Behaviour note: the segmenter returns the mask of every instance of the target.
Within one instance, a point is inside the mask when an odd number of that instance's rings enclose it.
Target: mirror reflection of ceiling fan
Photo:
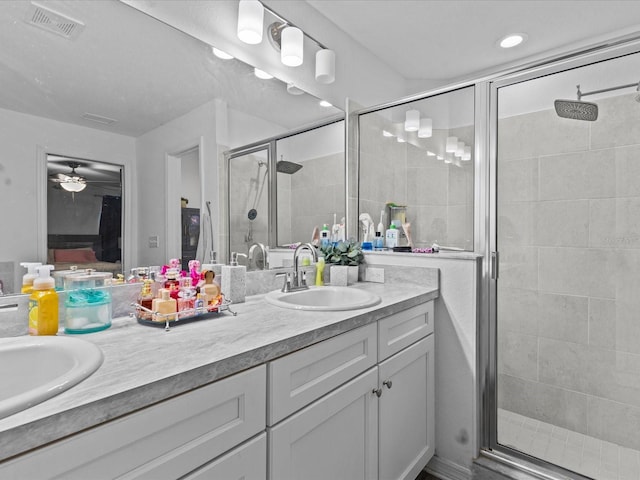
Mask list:
[[[65,190],[74,193],[80,192],[86,188],[87,184],[110,184],[119,186],[119,183],[111,180],[92,180],[80,175],[76,171],[76,169],[85,165],[76,162],[70,161],[67,164],[71,171],[67,173],[56,173],[49,176],[50,181],[56,183]]]

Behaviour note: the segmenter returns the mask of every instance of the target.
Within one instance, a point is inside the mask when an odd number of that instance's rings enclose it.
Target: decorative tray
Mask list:
[[[190,309],[182,310],[176,313],[164,314],[155,312],[137,303],[132,303],[131,306],[135,308],[135,312],[129,315],[135,317],[139,324],[156,327],[164,327],[167,332],[173,326],[213,318],[227,311],[236,317],[237,312],[231,311],[230,306],[231,302],[223,297],[220,303],[214,305],[210,305],[199,309],[194,308]]]

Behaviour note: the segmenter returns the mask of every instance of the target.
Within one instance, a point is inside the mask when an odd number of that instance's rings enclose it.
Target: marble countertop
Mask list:
[[[99,345],[104,355],[104,363],[92,376],[65,392],[38,405],[0,420],[0,461],[7,458],[193,389],[337,335],[437,297],[438,289],[410,284],[395,283],[391,284],[359,283],[352,287],[378,294],[383,299],[380,304],[366,309],[332,312],[307,312],[270,306],[261,295],[249,296],[245,303],[232,305],[238,316],[226,313],[204,320],[175,326],[167,333],[164,329],[141,325],[131,318],[115,319],[111,329],[78,337]]]

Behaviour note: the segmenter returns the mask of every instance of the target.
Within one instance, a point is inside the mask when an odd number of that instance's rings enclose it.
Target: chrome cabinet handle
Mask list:
[[[374,394],[378,397],[380,397],[382,394],[382,389],[380,388],[376,389],[373,389],[372,392]]]
[[[389,389],[393,388],[392,387],[392,382],[391,380],[387,380],[383,382],[383,386],[385,386]]]

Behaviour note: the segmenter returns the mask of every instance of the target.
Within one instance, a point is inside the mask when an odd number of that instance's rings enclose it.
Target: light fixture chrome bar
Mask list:
[[[314,42],[322,49],[327,49],[327,47],[313,37],[308,34],[305,30],[298,26],[294,24],[280,15],[269,7],[263,4],[264,9],[270,13],[282,22],[287,26],[295,27],[300,29],[303,33],[304,36],[308,38]]]

